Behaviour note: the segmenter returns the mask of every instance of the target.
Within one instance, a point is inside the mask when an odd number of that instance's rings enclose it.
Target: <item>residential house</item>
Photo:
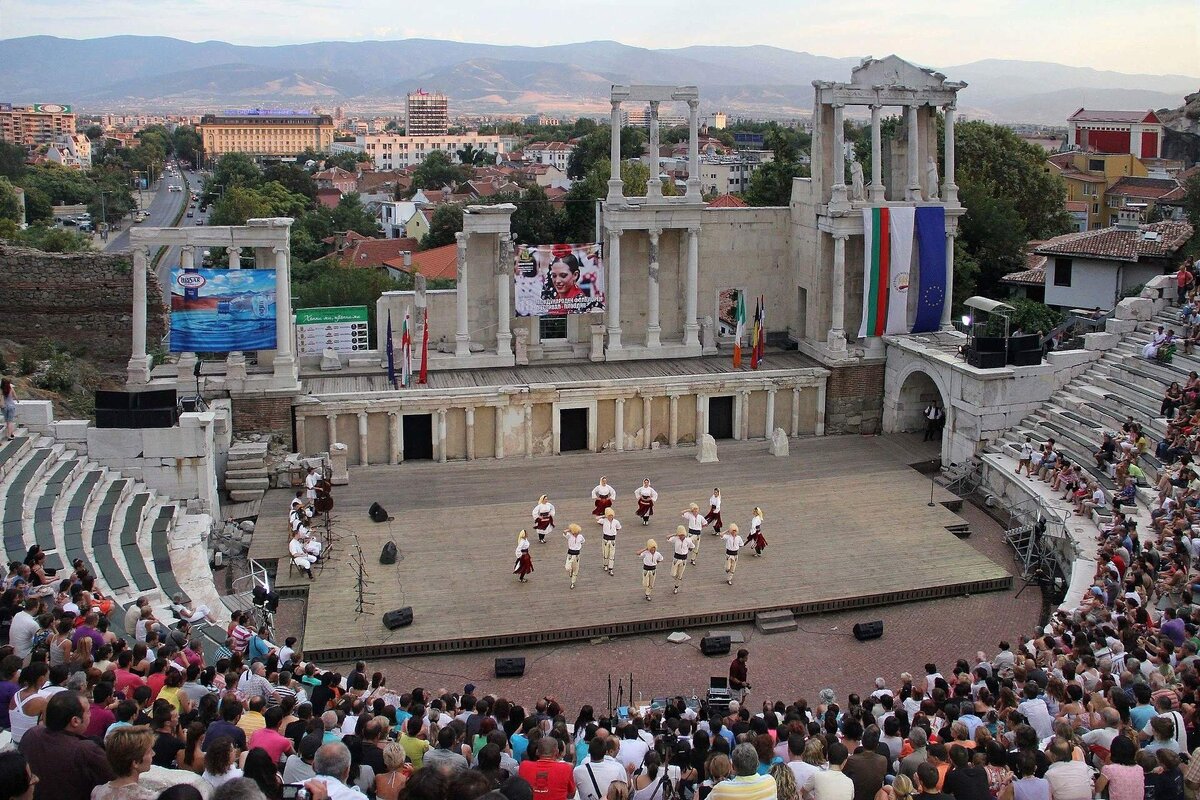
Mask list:
[[[403,253],[415,251],[418,246],[418,240],[409,238],[380,239],[357,237],[352,240],[347,236],[344,246],[335,252],[341,266],[355,269],[382,268],[387,260],[403,258]]]
[[[342,191],[336,188],[331,187],[317,188],[316,199],[318,204],[331,209],[336,207],[340,202],[343,195]]]
[[[1026,269],[1017,272],[1006,274],[999,282],[1009,287],[1010,297],[1026,298],[1040,302],[1044,302],[1045,294],[1045,273],[1048,256],[1036,251],[1045,242],[1035,241],[1029,243],[1029,248],[1026,253]]]
[[[1052,155],[1047,160],[1047,170],[1062,177],[1067,185],[1067,201],[1082,201],[1088,203],[1088,231],[1110,227],[1116,220],[1116,209],[1110,209],[1107,205],[1106,190],[1124,177],[1147,177],[1148,171],[1139,158],[1129,154],[1109,154],[1072,151]]]
[[[397,278],[404,274],[413,274],[420,273],[430,280],[457,280],[457,244],[451,244],[440,247],[411,253],[408,264],[402,256],[385,261],[384,266],[392,277]]]
[[[724,208],[744,208],[749,207],[749,204],[739,197],[731,194],[721,194],[707,204],[707,208],[719,209]]]
[[[1065,204],[1066,211],[1071,221],[1071,228],[1075,231],[1079,232],[1088,230],[1088,223],[1091,204],[1086,201],[1076,201],[1068,200]]]
[[[535,184],[544,188],[554,187],[569,188],[571,182],[564,171],[554,166],[545,164],[523,164],[522,166],[513,170],[513,179],[520,183]]]
[[[1146,221],[1160,199],[1173,193],[1180,189],[1180,184],[1173,178],[1135,177],[1125,177],[1109,187],[1106,194],[1106,207],[1111,210],[1125,210],[1137,212],[1141,221]]]
[[[1161,152],[1164,133],[1164,126],[1153,111],[1106,111],[1081,108],[1068,119],[1068,141],[1070,145],[1084,151],[1098,153],[1127,154],[1140,158],[1158,158]]]
[[[428,231],[428,223],[425,217],[420,213],[417,205],[411,200],[406,201],[382,201],[377,204],[377,218],[386,238],[393,239],[403,238],[421,240]]]
[[[335,188],[342,194],[349,194],[357,191],[358,177],[356,173],[335,166],[315,173],[312,177],[319,188]]]
[[[574,143],[560,142],[532,142],[522,149],[527,160],[537,164],[543,164],[555,167],[565,174],[567,170],[570,157],[576,147]]]

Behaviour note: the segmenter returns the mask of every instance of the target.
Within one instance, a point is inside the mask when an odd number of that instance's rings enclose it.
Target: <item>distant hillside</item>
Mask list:
[[[693,83],[701,88],[702,112],[788,117],[809,113],[813,80],[845,80],[859,59],[829,57],[766,46],[702,46],[655,50],[605,40],[544,47],[487,45],[426,39],[356,42],[323,42],[275,47],[248,47],[213,41],[194,43],[163,37],[122,36],[84,40],[39,36],[0,41],[0,99],[9,102],[70,102],[82,109],[210,110],[230,105],[340,106],[364,110],[399,108],[407,91],[421,87],[448,92],[454,112],[545,112],[605,114],[610,83]],[[1178,107],[1182,98],[1200,88],[1200,78],[1174,75],[1134,75],[1047,63],[990,59],[941,69],[950,78],[968,82],[960,103],[970,116],[1001,121],[1061,124],[1077,107],[1116,108]]]

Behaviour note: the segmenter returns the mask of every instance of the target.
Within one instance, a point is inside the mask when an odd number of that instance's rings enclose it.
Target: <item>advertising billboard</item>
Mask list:
[[[297,351],[301,355],[322,353],[327,348],[332,348],[339,353],[351,353],[369,350],[369,331],[368,310],[366,306],[349,306],[300,309],[295,310]]]
[[[275,269],[190,269],[174,268],[171,273],[171,315],[170,352],[221,352],[267,350],[277,348],[276,327]]]
[[[559,316],[582,313],[599,312],[604,310],[604,275],[601,244],[556,244],[552,245],[517,245],[514,256],[515,310],[516,316]]]

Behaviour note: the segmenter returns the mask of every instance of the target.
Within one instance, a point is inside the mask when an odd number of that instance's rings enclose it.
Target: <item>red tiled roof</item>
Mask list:
[[[456,279],[457,273],[457,244],[451,244],[425,251],[412,252],[412,272],[419,272],[427,278],[432,279]],[[395,258],[384,262],[385,266],[404,271],[403,258]]]
[[[1100,259],[1136,262],[1142,258],[1164,258],[1172,255],[1191,238],[1193,231],[1192,226],[1185,222],[1160,222],[1140,226],[1136,229],[1113,227],[1089,231],[1072,233],[1052,238],[1036,249],[1037,254],[1087,256]],[[1157,234],[1156,238],[1146,238],[1146,233]]]
[[[356,242],[344,252],[341,262],[344,266],[354,268],[375,268],[383,266],[388,259],[400,259],[403,252],[407,251],[411,252],[416,250],[418,246],[417,240],[412,238],[399,238],[395,239],[367,239]]]
[[[1082,108],[1069,117],[1067,121],[1084,122],[1147,123],[1158,123],[1159,121],[1153,111],[1130,111],[1090,110]]]
[[[1068,212],[1088,212],[1090,204],[1086,201],[1066,201],[1065,208]]]
[[[348,171],[336,166],[315,173],[311,176],[315,180],[328,180],[332,181],[336,180],[354,178],[356,174]]]
[[[348,243],[352,243],[357,241],[371,239],[355,231],[350,230],[341,233],[343,240]],[[332,244],[337,243],[338,235],[323,238],[321,242],[328,244]]]
[[[1000,282],[1008,284],[1032,286],[1043,286],[1045,278],[1045,266],[1048,260],[1046,256],[1033,251],[1026,251],[1026,270],[1005,274]],[[1030,242],[1028,247],[1035,248],[1042,242]]]
[[[722,194],[707,204],[707,208],[740,208],[749,207],[748,203],[732,194]]]
[[[1171,179],[1136,177],[1123,177],[1107,190],[1108,195],[1116,194],[1125,196],[1152,199],[1157,199],[1169,193],[1178,187],[1177,181]]]
[[[318,188],[316,198],[318,203],[329,208],[335,208],[339,203],[342,196],[341,191],[334,187]]]
[[[1079,171],[1074,169],[1066,169],[1060,174],[1064,179],[1071,180],[1076,180],[1091,183],[1104,183],[1107,181],[1103,175],[1093,174]]]

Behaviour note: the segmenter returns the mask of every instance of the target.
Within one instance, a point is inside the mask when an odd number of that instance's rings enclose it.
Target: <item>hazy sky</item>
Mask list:
[[[126,34],[170,36],[194,41],[219,40],[240,44],[269,45],[329,40],[432,38],[500,44],[544,45],[608,38],[637,46],[669,48],[698,44],[744,45],[767,44],[829,56],[885,55],[893,52],[923,64],[945,67],[986,58],[1040,60],[1126,72],[1197,75],[1199,0],[903,0],[761,0],[744,4],[722,0],[577,0],[570,2],[523,0],[211,0],[0,0],[0,38],[45,34],[77,39]]]

